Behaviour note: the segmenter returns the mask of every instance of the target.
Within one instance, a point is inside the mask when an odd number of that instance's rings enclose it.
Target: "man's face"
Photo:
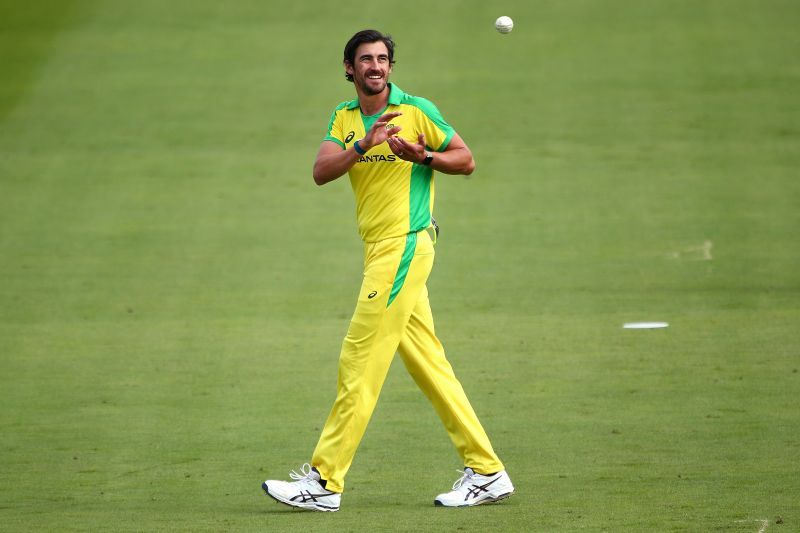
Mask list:
[[[388,49],[382,41],[361,44],[356,50],[354,64],[345,63],[346,73],[353,75],[353,81],[362,92],[367,95],[375,95],[381,93],[386,87],[392,68],[389,60]]]

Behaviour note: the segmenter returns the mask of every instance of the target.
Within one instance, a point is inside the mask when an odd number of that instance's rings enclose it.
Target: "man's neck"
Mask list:
[[[388,83],[381,93],[374,95],[366,95],[357,90],[358,98],[362,114],[366,116],[371,116],[377,114],[387,107],[390,91],[390,87]]]

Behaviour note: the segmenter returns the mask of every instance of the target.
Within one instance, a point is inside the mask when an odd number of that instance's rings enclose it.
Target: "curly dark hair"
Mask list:
[[[395,44],[390,35],[385,35],[376,30],[369,29],[357,32],[347,43],[344,49],[344,62],[354,65],[355,59],[355,54],[357,49],[361,44],[381,41],[385,44],[388,51],[389,61],[392,66],[395,62],[393,58]],[[345,76],[348,81],[353,82],[353,76],[345,72]]]

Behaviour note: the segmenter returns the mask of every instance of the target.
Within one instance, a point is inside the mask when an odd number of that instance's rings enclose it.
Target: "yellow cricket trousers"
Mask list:
[[[310,462],[327,481],[328,491],[343,492],[344,479],[372,414],[394,354],[399,353],[409,373],[434,406],[465,465],[480,473],[492,473],[504,469],[449,363],[435,333],[426,284],[434,262],[434,248],[429,233],[425,230],[408,235],[365,244],[364,274],[357,305],[341,350],[338,375],[337,396]]]

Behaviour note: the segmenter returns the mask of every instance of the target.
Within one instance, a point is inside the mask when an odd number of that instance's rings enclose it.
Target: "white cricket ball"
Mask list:
[[[513,21],[510,17],[506,16],[501,16],[495,21],[495,26],[498,32],[505,34],[510,33],[513,29]]]

